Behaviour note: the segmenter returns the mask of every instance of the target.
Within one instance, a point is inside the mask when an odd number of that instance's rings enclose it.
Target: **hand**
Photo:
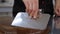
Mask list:
[[[24,3],[26,7],[26,11],[29,15],[29,16],[33,18],[37,18],[38,16],[38,15],[39,3],[38,5],[39,1],[37,0],[23,0]]]
[[[56,16],[60,16],[60,0],[56,0],[55,12]]]
[[[57,6],[56,10],[55,8],[55,12],[56,16],[60,16],[60,7]]]

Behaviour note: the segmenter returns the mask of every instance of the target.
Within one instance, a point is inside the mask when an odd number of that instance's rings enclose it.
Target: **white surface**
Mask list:
[[[50,15],[48,14],[44,14],[40,15],[39,19],[35,20],[30,18],[27,14],[28,13],[24,13],[20,12],[22,13],[18,13],[13,21],[11,25],[14,26],[22,27],[27,28],[38,29],[42,30],[46,29],[49,19]]]

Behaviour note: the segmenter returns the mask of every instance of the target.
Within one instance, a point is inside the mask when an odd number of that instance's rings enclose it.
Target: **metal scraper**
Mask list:
[[[19,12],[16,16],[11,25],[14,26],[22,27],[26,28],[37,29],[44,30],[48,27],[47,26],[50,16],[49,14],[41,14],[39,18],[40,19],[35,20],[30,18],[27,13],[23,12]]]

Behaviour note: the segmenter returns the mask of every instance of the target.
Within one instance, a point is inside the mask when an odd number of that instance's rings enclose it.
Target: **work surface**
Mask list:
[[[8,26],[4,25],[0,25],[0,34],[48,34],[50,30],[49,26],[47,29],[42,31],[43,30],[37,30],[24,28],[16,27]]]
[[[50,16],[49,14],[41,14],[38,19],[35,20],[30,18],[27,13],[21,12],[19,12],[16,16],[11,25],[14,26],[22,27],[27,28],[37,29],[44,30],[48,27],[47,26]]]
[[[24,32],[28,33],[27,32],[30,32],[31,31],[31,32],[36,32],[40,30],[32,30],[32,29],[29,30],[29,29],[24,29],[24,28],[16,27],[16,28],[11,26],[7,26],[7,25],[10,25],[12,20],[9,19],[13,19],[9,17],[9,18],[8,17],[0,17],[0,24],[3,24],[3,25],[0,25],[0,34],[3,34],[3,32],[5,32],[6,31],[6,32],[9,32],[9,31],[12,32],[12,28],[15,31],[15,29],[17,29],[17,31],[18,33],[21,34],[22,31],[23,34],[26,34]],[[57,29],[55,28],[53,29],[53,31],[52,31],[54,34],[60,34],[60,29]],[[43,34],[47,33],[48,34],[49,31],[49,28],[47,28],[46,30],[44,30]],[[49,25],[52,22],[50,21]],[[60,18],[57,17],[58,19],[60,19]],[[5,30],[2,30],[2,29],[5,29]],[[8,23],[7,21],[9,21]],[[8,31],[6,31],[6,30],[8,30]],[[59,20],[56,20],[59,21]],[[7,23],[7,24],[6,24]],[[59,23],[58,23],[59,24]],[[8,27],[9,27],[9,28]],[[7,29],[8,28],[8,29]],[[52,29],[51,29],[52,30]]]
[[[27,34],[39,32],[38,33],[48,34],[49,30],[50,30],[49,27],[47,29],[42,32],[39,30],[27,29],[18,27],[14,27],[10,25],[13,19],[12,17],[4,16],[5,17],[0,17],[0,34],[17,34],[15,33],[20,34]]]

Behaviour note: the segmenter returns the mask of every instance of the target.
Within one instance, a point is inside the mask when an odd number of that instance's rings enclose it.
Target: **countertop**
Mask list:
[[[59,24],[58,26],[57,23],[60,24],[59,20],[60,22],[60,17],[54,17],[56,16],[52,17],[54,16],[50,16],[48,24],[49,27],[50,25],[51,29],[51,30],[49,34],[60,34],[60,29],[59,26],[60,28]],[[18,16],[18,18],[19,18],[19,17]]]
[[[47,26],[50,16],[49,14],[40,14],[39,18],[35,19],[31,19],[28,15],[29,14],[22,12],[21,12],[17,13],[17,14],[11,25],[14,26],[22,27],[27,28],[37,29],[44,30],[48,27]]]

